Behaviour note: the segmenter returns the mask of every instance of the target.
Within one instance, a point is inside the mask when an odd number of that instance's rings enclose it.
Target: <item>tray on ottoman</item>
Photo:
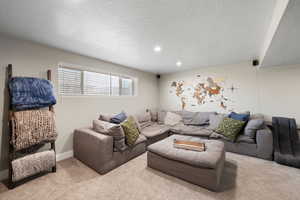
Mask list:
[[[219,141],[211,140],[204,140],[197,137],[177,135],[173,135],[165,139],[149,146],[148,145],[147,162],[149,167],[153,168],[168,174],[185,180],[194,184],[196,184],[211,190],[217,191],[219,187],[225,160],[225,153],[224,146],[223,142]],[[204,152],[200,152],[181,149],[173,148],[174,139],[181,140],[200,142],[205,142],[205,146],[206,148]]]

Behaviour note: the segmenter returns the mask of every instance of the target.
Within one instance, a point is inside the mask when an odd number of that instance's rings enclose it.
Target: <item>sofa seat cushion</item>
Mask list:
[[[141,134],[142,134],[147,138],[151,138],[165,133],[169,131],[171,129],[168,126],[155,123],[151,124],[153,125],[147,127],[143,129],[142,130]]]
[[[209,137],[209,139],[219,139],[223,141],[223,142],[227,141],[225,142],[238,143],[244,143],[255,144],[255,140],[254,139],[249,137],[250,136],[242,135],[244,134],[237,136],[237,137],[236,141],[232,141],[228,138],[222,135],[215,132],[213,132]]]
[[[252,138],[246,135],[241,134],[241,135],[238,136],[236,140],[237,143],[244,143],[255,144],[255,139]]]
[[[197,167],[205,168],[214,169],[218,166],[219,161],[222,160],[224,152],[224,144],[222,141],[210,140],[205,140],[198,137],[187,136],[179,135],[173,135],[149,146],[148,147],[148,151],[156,154],[171,160],[173,160],[181,162]],[[193,151],[175,148],[173,147],[173,143],[174,139],[191,141],[200,142],[205,142],[206,147],[206,151],[202,152]]]
[[[199,126],[187,125],[181,124],[179,124],[170,128],[171,132],[176,133],[174,134],[187,135],[196,136],[209,137],[213,132],[212,130],[205,128],[207,127]]]
[[[214,132],[209,136],[209,139],[220,139],[224,141],[227,141],[232,142],[230,139],[221,134]]]
[[[147,141],[146,137],[145,136],[140,134],[139,136],[133,145],[134,146],[138,145],[139,144]]]

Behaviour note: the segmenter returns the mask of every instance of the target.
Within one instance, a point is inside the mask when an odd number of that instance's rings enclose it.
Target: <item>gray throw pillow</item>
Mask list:
[[[212,130],[216,130],[217,129],[219,125],[223,120],[226,116],[227,115],[221,114],[213,114],[209,115],[209,126],[207,128]]]
[[[127,149],[127,145],[125,143],[125,134],[122,128],[119,124],[115,124],[100,120],[93,120],[93,130],[99,133],[101,133],[105,135],[108,135],[113,137],[114,145],[114,151],[121,151],[121,152]]]
[[[249,121],[248,122],[244,130],[244,135],[245,135],[253,139],[257,136],[256,135],[257,130],[262,129],[264,126],[264,120],[260,119],[253,119]]]

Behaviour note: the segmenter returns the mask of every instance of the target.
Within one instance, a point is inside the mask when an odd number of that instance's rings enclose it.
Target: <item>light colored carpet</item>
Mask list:
[[[0,185],[0,200],[7,200],[87,200],[147,200],[210,200],[214,199],[235,200],[237,199],[242,200],[300,200],[299,188],[300,184],[300,170],[280,165],[273,162],[263,160],[231,153],[227,153],[226,163],[222,186],[222,192],[214,193],[200,187],[167,175],[155,170],[151,169],[146,166],[146,153],[105,175],[100,175],[75,159],[69,159],[58,163],[58,173],[52,173],[29,182],[12,190],[8,190],[4,185]]]

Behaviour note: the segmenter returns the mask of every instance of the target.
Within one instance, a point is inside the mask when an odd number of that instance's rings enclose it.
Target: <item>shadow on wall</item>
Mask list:
[[[8,168],[8,157],[9,139],[9,128],[8,124],[9,102],[9,98],[7,84],[6,86],[8,79],[8,71],[6,66],[5,71],[5,80],[4,78],[5,83],[3,84],[5,84],[3,92],[3,102],[2,124],[1,146],[0,165],[0,171],[5,169]]]

